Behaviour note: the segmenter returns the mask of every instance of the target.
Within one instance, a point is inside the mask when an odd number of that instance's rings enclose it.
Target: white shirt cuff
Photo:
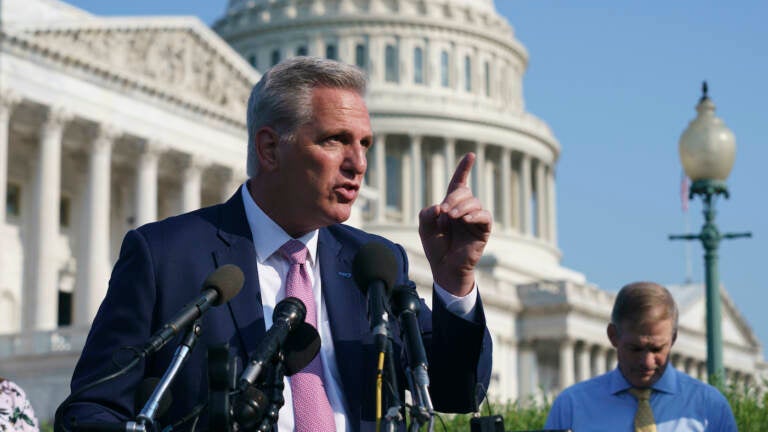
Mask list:
[[[433,282],[434,289],[439,298],[443,301],[448,311],[462,318],[470,321],[473,319],[477,300],[477,284],[476,282],[469,294],[462,297],[456,296],[447,291],[438,284]]]

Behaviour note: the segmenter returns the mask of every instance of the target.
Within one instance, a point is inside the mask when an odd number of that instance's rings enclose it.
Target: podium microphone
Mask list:
[[[390,248],[379,242],[369,242],[361,247],[353,260],[353,276],[359,288],[367,297],[367,305],[370,327],[375,339],[378,352],[384,352],[388,335],[388,327],[387,300],[397,275],[397,262],[394,254]]]
[[[202,295],[195,301],[184,306],[180,312],[151,337],[142,350],[142,355],[146,356],[158,351],[166,344],[180,331],[202,316],[205,312],[213,306],[218,306],[225,303],[238,294],[243,285],[244,276],[240,268],[231,264],[227,264],[218,268],[208,276],[203,284]]]
[[[401,337],[405,343],[406,351],[410,372],[409,380],[415,388],[412,388],[412,396],[422,412],[412,413],[412,422],[418,419],[417,425],[427,421],[431,422],[433,407],[430,395],[428,390],[429,386],[428,364],[419,324],[418,319],[421,303],[418,296],[414,282],[409,281],[407,285],[399,285],[392,291],[392,305],[393,313],[399,318]],[[429,430],[432,430],[431,424]]]
[[[259,376],[266,364],[269,363],[278,352],[281,346],[285,343],[289,333],[303,323],[306,316],[306,307],[300,299],[293,297],[287,297],[276,305],[273,314],[273,324],[257,347],[253,359],[242,374],[237,388],[242,391],[254,383]]]

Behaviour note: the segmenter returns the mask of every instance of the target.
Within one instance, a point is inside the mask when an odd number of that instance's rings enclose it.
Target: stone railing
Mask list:
[[[85,328],[63,327],[54,330],[44,331],[37,331],[0,335],[0,359],[20,356],[39,355],[60,352],[79,352],[83,347],[89,330]]]

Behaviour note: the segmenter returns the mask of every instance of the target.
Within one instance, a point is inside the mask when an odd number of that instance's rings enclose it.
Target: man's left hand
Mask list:
[[[434,281],[451,294],[462,297],[470,293],[475,283],[474,268],[481,257],[490,235],[492,222],[492,214],[483,208],[481,202],[473,194],[467,183],[476,155],[468,152],[459,163],[448,186],[446,196],[440,204],[424,208],[419,215],[419,232],[424,250],[433,274]]]

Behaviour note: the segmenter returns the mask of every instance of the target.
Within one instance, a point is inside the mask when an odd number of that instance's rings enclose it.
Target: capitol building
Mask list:
[[[494,216],[494,231],[479,268],[479,283],[495,348],[490,398],[504,401],[557,392],[568,385],[608,371],[615,366],[615,354],[605,334],[616,287],[596,287],[579,271],[562,266],[557,234],[557,165],[562,146],[544,120],[526,111],[522,83],[530,55],[490,0],[231,0],[211,28],[194,17],[100,17],[57,0],[1,0],[0,5],[0,196],[7,197],[0,219],[0,374],[24,386],[40,419],[50,419],[57,404],[69,394],[69,379],[105,290],[125,232],[145,223],[227,200],[245,179],[246,141],[245,108],[250,89],[262,72],[285,58],[302,55],[321,56],[355,64],[366,71],[371,81],[367,101],[375,134],[365,186],[349,223],[402,244],[411,259],[411,276],[425,296],[431,288],[431,274],[417,234],[418,210],[441,199],[460,155],[470,151],[478,154],[470,185]],[[737,383],[760,383],[768,373],[761,343],[723,289],[724,362],[728,380]],[[705,295],[701,284],[670,286],[681,311],[679,335],[671,360],[676,367],[702,379],[706,374]]]

